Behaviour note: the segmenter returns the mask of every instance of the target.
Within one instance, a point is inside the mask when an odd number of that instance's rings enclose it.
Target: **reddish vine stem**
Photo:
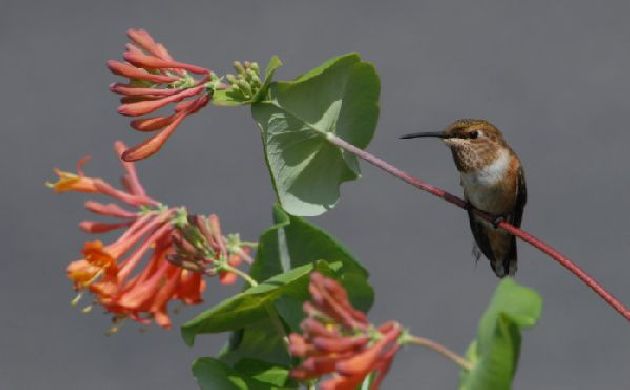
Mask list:
[[[594,278],[587,273],[570,259],[546,243],[529,233],[503,221],[498,224],[500,228],[524,241],[549,256],[577,277],[627,320],[630,321],[630,310],[623,303],[607,290]],[[403,171],[366,151],[355,146],[329,133],[327,139],[331,143],[398,178],[407,183],[417,188],[428,192],[462,209],[470,209],[475,213],[489,222],[494,222],[494,216],[473,208],[471,209],[466,201],[440,188],[431,185]]]

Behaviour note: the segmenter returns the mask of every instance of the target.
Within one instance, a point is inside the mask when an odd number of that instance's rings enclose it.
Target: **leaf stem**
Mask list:
[[[617,298],[603,287],[595,278],[591,276],[571,260],[557,250],[531,234],[504,221],[496,225],[505,231],[517,237],[549,256],[578,278],[590,288],[615,310],[627,320],[630,321],[630,310]],[[368,152],[346,142],[329,132],[326,137],[329,142],[398,178],[403,181],[417,188],[427,192],[463,209],[470,210],[480,217],[494,224],[494,216],[479,210],[470,207],[466,201],[440,188],[431,185],[405,172]]]
[[[258,248],[258,242],[254,242],[242,241],[239,243],[243,246],[248,247],[254,249]]]
[[[234,273],[249,283],[250,287],[254,287],[258,286],[258,282],[249,275],[246,273],[237,268],[230,265],[226,263],[220,266],[222,271]]]
[[[464,369],[470,371],[474,365],[470,361],[447,348],[447,347],[437,342],[427,338],[410,335],[406,335],[401,341],[402,343],[413,344],[426,347],[442,355],[448,359],[452,361]]]

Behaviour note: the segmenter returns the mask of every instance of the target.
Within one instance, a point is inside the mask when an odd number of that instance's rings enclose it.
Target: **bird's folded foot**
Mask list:
[[[500,223],[504,222],[508,221],[507,220],[506,216],[500,215],[499,216],[495,216],[492,222],[493,227],[496,229],[497,229]]]

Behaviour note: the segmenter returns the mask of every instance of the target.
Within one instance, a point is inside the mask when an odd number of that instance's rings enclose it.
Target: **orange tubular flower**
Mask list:
[[[71,262],[67,269],[67,274],[80,296],[84,290],[93,294],[97,303],[114,315],[115,320],[130,318],[143,323],[154,321],[164,328],[171,328],[167,307],[169,302],[176,298],[187,304],[195,304],[202,301],[201,296],[205,288],[204,270],[185,268],[172,263],[168,258],[176,254],[176,243],[181,241],[182,228],[197,229],[185,223],[185,209],[167,208],[149,197],[140,183],[133,163],[122,162],[125,172],[122,179],[124,190],[117,189],[100,179],[86,176],[80,168],[86,159],[81,160],[77,174],[56,170],[60,181],[48,185],[57,191],[76,191],[102,194],[121,202],[124,206],[113,203],[106,204],[92,201],[85,202],[85,208],[96,214],[116,218],[117,222],[110,223],[85,221],[80,224],[81,229],[89,233],[103,233],[122,229],[126,229],[113,243],[106,245],[98,240],[87,242],[83,247],[81,259]],[[240,264],[239,249],[225,250],[226,239],[221,234],[218,217],[210,216],[211,242],[231,266],[235,266],[233,259],[227,260],[230,256],[235,256]],[[127,147],[118,141],[114,147],[119,155]]]
[[[157,134],[142,143],[123,152],[122,159],[126,161],[134,161],[146,158],[157,152],[184,119],[204,107],[212,97],[212,86],[216,76],[208,69],[174,60],[163,45],[156,42],[144,29],[129,29],[127,34],[132,43],[128,43],[123,57],[126,62],[111,60],[106,63],[112,73],[130,79],[128,84],[114,83],[109,87],[113,92],[122,96],[118,112],[125,116],[138,117],[154,112],[170,104],[176,104],[171,115],[138,119],[131,122],[133,128],[143,132],[159,131]],[[202,76],[198,81],[190,73]]]
[[[404,331],[398,322],[390,321],[377,328],[369,323],[364,313],[356,310],[352,307],[342,286],[336,281],[315,272],[311,274],[309,289],[311,300],[304,303],[304,307],[307,317],[301,324],[303,335],[295,333],[289,335],[289,350],[292,355],[303,359],[300,366],[292,370],[291,376],[299,380],[308,380],[330,375],[328,379],[320,384],[320,388],[326,390],[353,390],[372,373],[376,373],[370,389],[378,389],[400,347],[399,339]]]
[[[98,192],[95,179],[93,178],[87,177],[83,174],[82,167],[90,158],[90,156],[85,156],[79,160],[77,164],[77,174],[60,170],[56,168],[54,170],[59,178],[58,182],[52,184],[48,184],[54,191],[59,192],[73,191],[91,193]]]

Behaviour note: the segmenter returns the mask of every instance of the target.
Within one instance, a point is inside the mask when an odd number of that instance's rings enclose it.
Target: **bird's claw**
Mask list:
[[[501,215],[494,217],[493,221],[492,222],[493,227],[496,229],[498,228],[500,223],[505,222],[507,220],[505,216]]]

